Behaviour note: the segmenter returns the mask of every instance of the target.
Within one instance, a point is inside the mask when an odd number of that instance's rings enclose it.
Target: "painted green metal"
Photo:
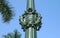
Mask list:
[[[23,30],[24,30],[24,31],[30,27],[32,27],[37,30],[39,30],[41,27],[41,17],[42,19],[41,15],[39,15],[36,11],[30,12],[26,11],[22,16],[21,15],[19,20]]]
[[[35,29],[31,27],[27,29],[26,28],[25,34],[25,38],[37,38],[37,34],[35,33],[37,33]]]
[[[34,0],[27,0],[27,9],[31,8],[34,9],[35,9],[35,7]]]
[[[37,38],[37,32],[35,32],[41,28],[41,23],[42,25],[41,21],[42,17],[41,18],[41,14],[38,14],[35,9],[34,0],[27,0],[27,9],[23,15],[19,17],[21,18],[19,20],[23,30],[25,33],[25,38]]]

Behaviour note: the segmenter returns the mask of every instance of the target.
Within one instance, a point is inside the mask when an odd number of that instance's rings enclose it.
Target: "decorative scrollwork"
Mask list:
[[[36,14],[36,11],[32,10],[34,11],[25,11],[25,13],[21,16],[19,20],[20,20],[20,25],[21,23],[22,27],[24,30],[30,27],[32,27],[38,30],[39,28],[40,26],[41,28],[41,17],[42,19],[41,14],[40,16],[37,12]],[[30,12],[30,13],[29,14],[29,12]]]

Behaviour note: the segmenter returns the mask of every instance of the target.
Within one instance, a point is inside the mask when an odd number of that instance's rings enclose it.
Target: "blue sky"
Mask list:
[[[35,0],[35,8],[37,11],[37,12],[41,14],[43,18],[42,19],[42,27],[39,32],[38,30],[37,32],[37,38],[60,38],[60,0]],[[24,12],[26,9],[26,4],[27,0],[9,0],[9,2],[10,6],[14,7],[12,8],[15,14],[16,15],[12,18],[15,18],[11,20],[9,24],[3,23],[2,22],[2,17],[0,13],[0,38],[4,38],[1,36],[4,35],[14,31],[16,29],[22,34],[21,38],[25,38],[25,34],[21,28],[20,24],[19,23],[19,16],[21,16]]]

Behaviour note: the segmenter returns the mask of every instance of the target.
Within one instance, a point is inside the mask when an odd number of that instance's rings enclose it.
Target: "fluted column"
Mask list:
[[[35,29],[31,27],[27,29],[26,28],[25,34],[25,38],[37,38],[37,33]]]
[[[35,7],[34,0],[27,0],[27,9],[32,8],[30,9],[35,9]]]

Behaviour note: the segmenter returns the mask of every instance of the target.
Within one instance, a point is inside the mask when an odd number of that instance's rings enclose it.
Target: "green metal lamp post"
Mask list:
[[[41,27],[41,23],[42,25],[41,20],[42,18],[40,14],[37,13],[35,9],[34,0],[27,0],[27,7],[25,12],[22,16],[21,15],[19,20],[23,30],[25,33],[25,38],[37,38],[37,32],[35,31],[38,31]]]

